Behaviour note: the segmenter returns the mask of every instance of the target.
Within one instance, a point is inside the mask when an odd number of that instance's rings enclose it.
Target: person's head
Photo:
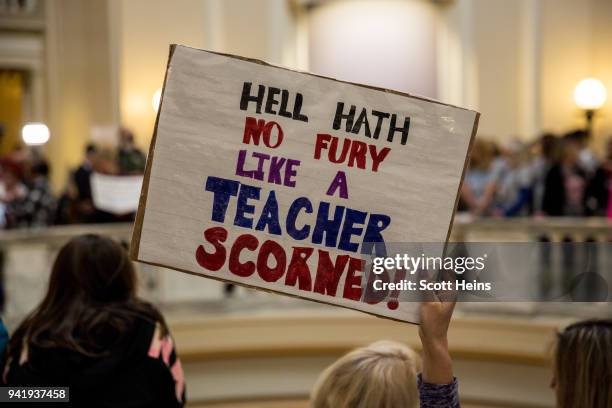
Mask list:
[[[47,291],[41,303],[22,323],[11,340],[11,347],[19,348],[23,342],[40,347],[55,347],[73,350],[83,354],[98,354],[103,352],[102,337],[119,339],[127,332],[134,317],[139,316],[163,323],[163,319],[157,310],[136,298],[137,281],[134,268],[123,247],[112,239],[96,235],[84,235],[74,238],[61,248],[53,264]]]
[[[589,320],[576,323],[569,326],[557,334],[553,366],[553,379],[551,384],[555,390],[557,398],[557,408],[587,407],[592,408],[612,408],[612,319],[607,320]]]
[[[539,152],[543,158],[551,162],[557,160],[559,152],[559,138],[551,133],[546,133],[541,136],[538,142],[539,148]]]
[[[409,347],[395,342],[381,341],[352,351],[342,357],[329,367],[321,374],[312,391],[310,406],[314,408],[364,408],[369,407],[392,408],[412,408],[418,406],[419,400],[417,385],[417,374],[419,370],[420,362],[418,355]]]
[[[2,175],[3,181],[7,190],[11,190],[20,184],[23,177],[23,169],[20,163],[10,160],[3,160],[1,164],[2,168]]]
[[[44,178],[48,178],[50,171],[49,164],[45,160],[41,160],[32,165],[31,172],[33,178],[41,177]]]
[[[474,142],[470,154],[470,169],[479,170],[488,170],[495,156],[495,146],[489,141],[477,138]]]
[[[589,138],[588,134],[585,130],[577,129],[572,131],[565,134],[563,138],[574,143],[581,149],[587,147]]]
[[[508,164],[512,167],[516,167],[517,166],[526,160],[528,151],[525,143],[518,138],[513,138],[508,141],[502,146],[501,151]]]
[[[121,146],[125,147],[129,147],[133,146],[134,142],[134,136],[133,132],[126,128],[122,127],[121,127],[119,131],[119,142]]]
[[[560,157],[561,163],[569,166],[573,166],[577,164],[579,159],[581,149],[582,149],[580,142],[575,139],[571,137],[564,137],[561,142],[560,147]]]
[[[86,145],[85,150],[85,156],[87,160],[93,160],[95,157],[98,151],[96,146],[92,143],[90,143]]]

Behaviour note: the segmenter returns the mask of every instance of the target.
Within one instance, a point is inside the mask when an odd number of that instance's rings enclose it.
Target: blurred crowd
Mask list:
[[[535,141],[528,143],[516,139],[500,146],[491,141],[480,138],[474,142],[462,190],[459,210],[482,216],[512,217],[519,216],[603,216],[612,218],[612,137],[607,141],[604,155],[598,158],[589,147],[589,134],[582,130],[576,130],[561,136],[545,134]]]
[[[608,140],[603,156],[597,157],[589,146],[589,136],[585,131],[577,130],[561,136],[546,133],[530,144],[515,138],[502,146],[481,136],[475,140],[461,192],[459,210],[478,216],[512,217],[521,216],[601,216],[612,218],[612,137]],[[123,128],[119,130],[117,146],[112,148],[87,144],[82,162],[72,171],[65,189],[59,195],[53,192],[49,179],[51,168],[39,150],[20,148],[0,158],[0,227],[5,229],[24,228],[36,228],[59,224],[124,222],[133,220],[134,214],[112,214],[96,208],[92,195],[91,176],[94,172],[111,175],[131,175],[144,173],[146,155],[134,144],[134,134]]]
[[[123,128],[119,130],[117,147],[100,147],[90,143],[86,146],[83,159],[79,166],[71,172],[67,185],[62,192],[56,195],[51,187],[49,178],[51,169],[48,162],[39,150],[20,147],[0,159],[0,227],[5,229],[28,228],[38,228],[61,224],[120,222],[133,220],[134,214],[112,214],[96,208],[92,197],[91,176],[94,172],[111,175],[129,175],[140,174],[144,172],[146,157],[144,153],[136,147],[133,134],[128,130]]]

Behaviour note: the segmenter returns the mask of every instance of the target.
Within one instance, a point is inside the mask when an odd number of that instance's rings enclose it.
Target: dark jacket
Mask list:
[[[92,200],[91,184],[90,179],[92,174],[92,170],[90,166],[85,165],[81,165],[73,174],[73,178],[77,191],[79,200]]]
[[[562,165],[556,164],[551,167],[546,176],[545,181],[544,192],[542,204],[542,211],[550,216],[562,216],[566,215],[566,208],[567,202],[563,169]],[[584,179],[585,177],[584,173],[579,169],[575,169],[577,174]]]
[[[26,354],[21,350],[10,350],[8,365],[3,377],[3,383],[7,386],[56,386],[69,387],[70,403],[45,404],[37,402],[36,407],[47,407],[51,406],[66,407],[118,408],[127,407],[182,407],[184,403],[184,381],[182,369],[170,336],[159,336],[154,323],[144,319],[137,319],[129,333],[123,335],[120,341],[113,340],[114,346],[107,350],[104,356],[96,357],[87,356],[72,350],[51,348],[47,349],[29,349]]]

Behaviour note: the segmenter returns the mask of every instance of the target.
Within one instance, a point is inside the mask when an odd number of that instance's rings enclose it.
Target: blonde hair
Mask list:
[[[388,341],[380,341],[366,347],[355,349],[342,357],[326,369],[319,377],[312,391],[310,407],[315,408],[367,408],[371,407],[384,408],[410,408],[417,407],[419,400],[417,386],[417,373],[420,368],[420,360],[418,355],[410,348],[402,344]]]
[[[475,138],[474,142],[470,151],[470,157],[469,165],[470,169],[477,170],[487,170],[490,168],[491,164],[495,157],[495,144],[491,141],[479,138]]]
[[[612,408],[612,320],[588,320],[571,325],[558,334],[555,350],[554,365],[554,376],[557,398],[557,407],[562,408],[575,408],[579,407],[600,408]]]

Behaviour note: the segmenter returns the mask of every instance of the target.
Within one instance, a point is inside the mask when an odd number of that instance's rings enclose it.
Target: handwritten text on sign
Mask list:
[[[171,56],[157,128],[135,233],[135,258],[146,262],[347,307],[402,320],[416,321],[415,305],[395,302],[383,303],[365,295],[365,254],[371,254],[375,243],[417,241],[446,241],[465,159],[477,113],[442,104],[301,73],[185,47],[175,47]]]

